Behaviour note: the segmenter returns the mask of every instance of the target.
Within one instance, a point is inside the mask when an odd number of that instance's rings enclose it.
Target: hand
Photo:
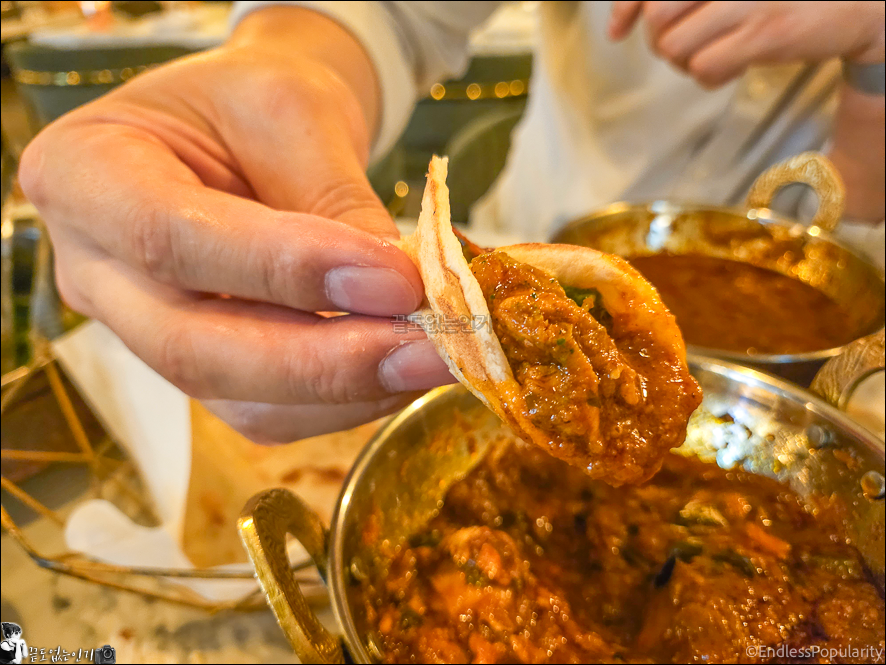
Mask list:
[[[755,2],[733,1],[707,2],[676,1],[662,2],[619,1],[614,3],[608,34],[614,39],[623,39],[642,15],[648,41],[654,51],[677,67],[687,72],[705,87],[715,88],[742,74],[749,65],[787,62],[804,60],[815,61],[840,56],[863,62],[882,62],[884,58],[884,2]]]
[[[366,422],[401,407],[422,390],[453,380],[423,334],[396,334],[388,316],[413,312],[422,300],[423,282],[408,256],[381,238],[397,238],[396,228],[363,175],[374,121],[374,75],[365,54],[349,34],[327,19],[304,9],[284,8],[296,20],[283,48],[274,51],[269,43],[238,40],[214,51],[184,59],[143,75],[48,126],[23,153],[20,174],[22,186],[46,220],[56,253],[57,279],[62,297],[74,308],[109,325],[140,358],[187,394],[199,398],[246,436],[263,441],[289,441]],[[316,312],[350,312],[333,318]]]

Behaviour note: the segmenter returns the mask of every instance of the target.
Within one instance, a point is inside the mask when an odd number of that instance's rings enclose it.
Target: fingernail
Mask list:
[[[372,267],[347,266],[331,269],[325,276],[325,286],[327,298],[337,307],[344,311],[379,316],[410,313],[417,307],[420,301],[419,295],[403,275],[393,269]]]
[[[382,361],[379,371],[380,380],[387,390],[393,393],[418,390],[424,390],[441,385],[455,382],[455,379],[444,362],[439,356],[429,340],[423,340],[403,344],[395,349]]]

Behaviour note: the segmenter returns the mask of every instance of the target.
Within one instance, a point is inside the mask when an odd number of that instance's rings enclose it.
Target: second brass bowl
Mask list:
[[[883,274],[872,264],[817,227],[809,228],[778,216],[766,209],[738,210],[658,201],[643,205],[615,204],[593,215],[570,223],[553,238],[553,242],[583,245],[627,257],[634,257],[668,252],[674,254],[699,254],[745,262],[795,278],[823,292],[849,312],[853,318],[847,325],[855,327],[865,336],[883,327],[885,288]],[[689,350],[694,353],[739,363],[772,372],[806,386],[824,362],[842,352],[844,346],[797,354],[748,354],[688,344]]]
[[[569,223],[556,232],[550,242],[581,245],[625,257],[645,256],[663,253],[676,254],[696,254],[744,262],[789,276],[820,290],[851,315],[846,324],[863,336],[883,328],[886,291],[883,272],[865,258],[840,242],[829,233],[838,224],[843,205],[843,187],[832,165],[818,153],[805,153],[773,168],[759,177],[748,198],[748,208],[730,208],[662,201],[641,204],[615,203],[597,212]],[[749,354],[690,345],[689,350],[693,353],[759,368],[807,386],[824,362],[842,352],[845,346],[793,354]],[[780,216],[768,209],[772,195],[782,187],[796,181],[812,185],[819,197],[819,212],[810,227]]]

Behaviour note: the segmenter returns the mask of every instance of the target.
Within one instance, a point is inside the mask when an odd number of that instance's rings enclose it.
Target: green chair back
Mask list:
[[[471,206],[486,193],[504,167],[510,146],[512,131],[522,115],[523,108],[517,109],[502,109],[477,118],[458,131],[444,151],[449,157],[449,170],[448,181],[452,222],[467,223]]]

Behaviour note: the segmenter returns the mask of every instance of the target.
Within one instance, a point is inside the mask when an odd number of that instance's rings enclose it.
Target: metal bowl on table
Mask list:
[[[752,187],[745,208],[730,208],[662,201],[642,204],[615,203],[595,213],[567,224],[554,235],[551,242],[582,245],[629,258],[663,254],[676,255],[699,255],[743,262],[791,277],[817,289],[850,314],[845,324],[858,331],[857,337],[869,334],[884,326],[884,274],[868,260],[835,239],[830,233],[836,228],[843,210],[844,189],[834,167],[818,153],[804,153],[772,168],[760,176]],[[846,345],[800,353],[746,353],[717,348],[697,346],[689,343],[690,352],[763,369],[807,386],[817,371],[828,359],[839,355]],[[810,225],[780,216],[768,208],[775,193],[783,187],[798,182],[812,186],[819,199],[819,208]]]
[[[476,465],[489,445],[501,435],[501,424],[492,413],[460,385],[433,390],[403,411],[378,433],[358,459],[343,488],[330,531],[294,494],[274,489],[254,497],[245,508],[238,527],[273,611],[297,655],[304,662],[342,662],[346,655],[355,662],[369,663],[381,660],[370,629],[354,594],[374,554],[361,538],[371,519],[376,541],[402,542],[421,530],[438,508],[448,488]],[[775,478],[786,483],[802,497],[832,494],[846,505],[848,531],[882,589],[884,574],[884,510],[883,491],[884,451],[881,441],[833,407],[793,385],[754,370],[716,360],[690,358],[690,368],[705,392],[705,400],[691,421],[683,452]],[[343,632],[341,638],[328,632],[311,613],[291,573],[285,550],[287,533],[299,539],[311,555],[328,584],[332,606]],[[744,433],[733,449],[721,446],[725,436],[734,436],[737,429]]]

